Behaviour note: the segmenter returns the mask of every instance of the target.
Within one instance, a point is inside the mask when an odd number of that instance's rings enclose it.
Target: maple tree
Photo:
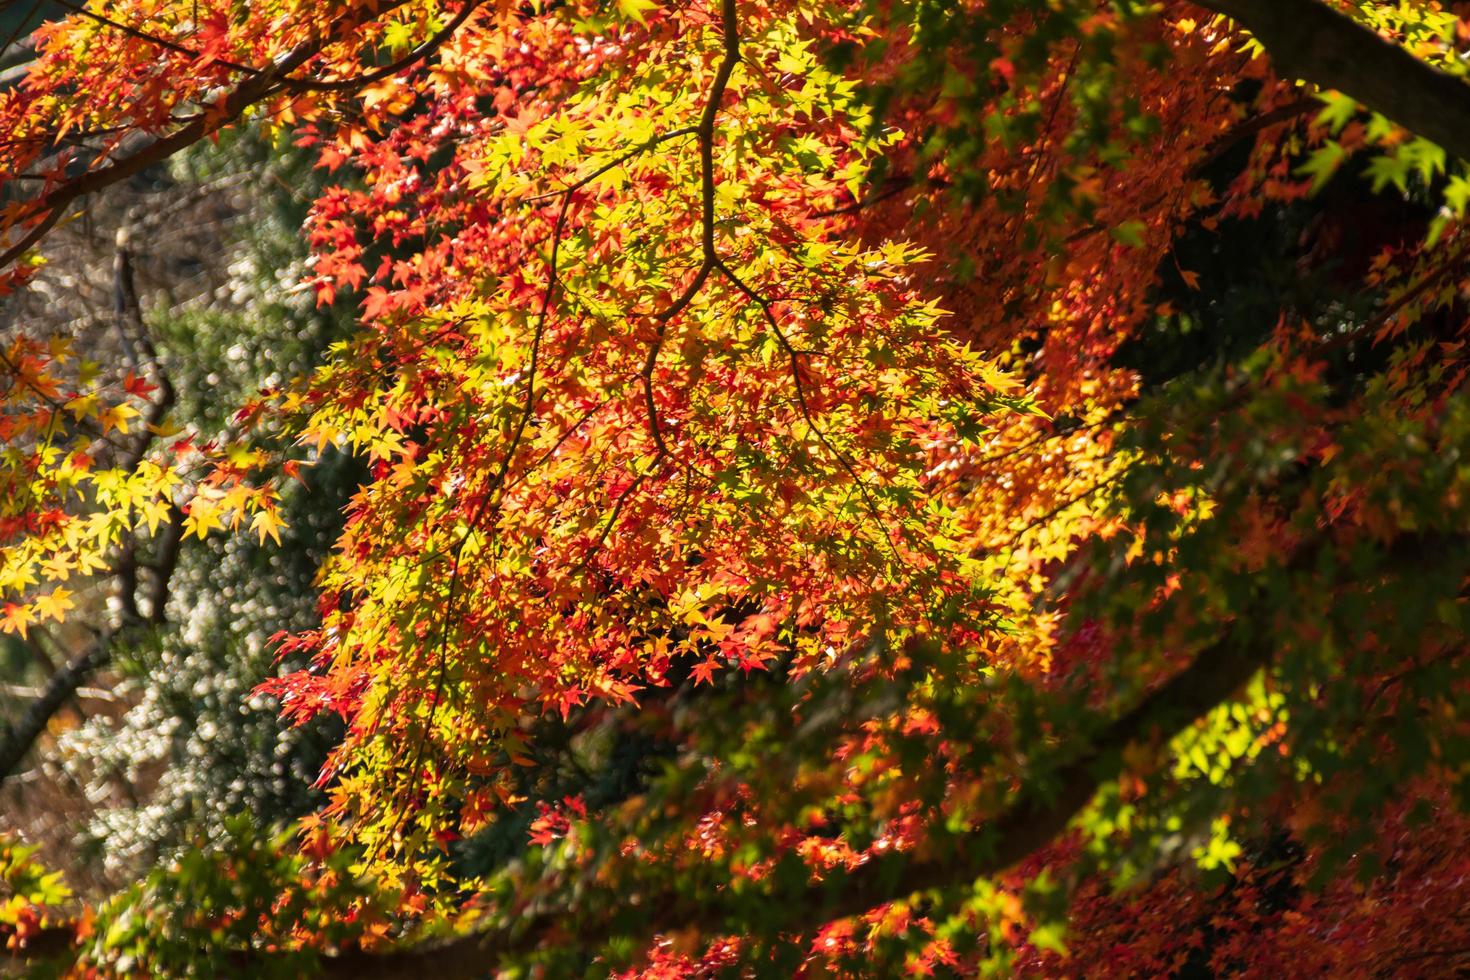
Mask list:
[[[78,615],[77,583],[112,576],[116,608],[0,741],[0,773],[11,774],[82,679],[160,626],[178,549],[222,532],[280,544],[287,488],[336,447],[367,467],[316,581],[318,623],[278,634],[277,651],[305,665],[262,684],[290,724],[335,715],[345,728],[321,775],[327,805],[277,841],[244,824],[94,910],[72,916],[65,890],[20,848],[6,852],[12,946],[80,973],[272,971],[701,975],[740,968],[763,975],[1279,970],[1284,963],[1436,974],[1463,962],[1464,626],[1467,407],[1463,390],[1468,22],[1455,5],[1293,2],[868,4],[835,0],[250,4],[133,0],[47,22],[23,83],[0,94],[4,290],[21,296],[46,259],[46,236],[89,196],[241,123],[306,150],[327,179],[304,225],[315,300],[352,307],[357,324],[311,371],[248,398],[219,433],[172,428],[175,391],[154,349],[117,371],[17,323],[4,340],[0,473],[0,629],[13,636]]]

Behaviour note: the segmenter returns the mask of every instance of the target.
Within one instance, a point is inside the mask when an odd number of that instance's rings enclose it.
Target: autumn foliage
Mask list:
[[[161,556],[224,533],[281,543],[284,492],[340,453],[365,467],[334,548],[319,564],[316,626],[276,636],[288,672],[261,682],[289,726],[331,716],[344,732],[319,779],[329,802],[278,840],[241,821],[226,841],[86,911],[18,849],[0,862],[12,947],[84,974],[213,970],[546,975],[1158,975],[1439,975],[1466,961],[1464,580],[1467,570],[1466,169],[1399,105],[1435,95],[1449,120],[1466,111],[1467,12],[1452,3],[873,3],[815,0],[431,3],[130,0],[75,8],[40,28],[25,79],[0,94],[1,288],[18,295],[46,259],[46,234],[100,191],[232,126],[311,152],[326,182],[303,228],[316,304],[351,308],[356,327],[309,373],[259,392],[221,432],[175,426],[164,349],[120,367],[8,321],[0,349],[0,630],[16,635],[84,613],[99,619],[77,679],[163,622]],[[1405,70],[1346,90],[1332,59],[1293,41],[1283,10]],[[6,733],[7,775],[45,725],[40,710]],[[112,575],[116,601],[78,609],[77,592]]]

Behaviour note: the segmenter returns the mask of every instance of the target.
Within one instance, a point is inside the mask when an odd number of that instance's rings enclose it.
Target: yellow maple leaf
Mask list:
[[[258,534],[260,543],[264,544],[267,536],[273,539],[277,545],[281,544],[279,529],[285,525],[274,509],[263,509],[255,514],[251,523],[251,530]]]
[[[197,497],[191,502],[183,524],[183,532],[185,537],[192,533],[199,539],[205,538],[211,529],[223,530],[224,526],[221,520],[217,504],[199,497]]]
[[[58,622],[64,622],[66,610],[75,609],[75,604],[71,599],[72,591],[59,587],[52,592],[37,598],[34,604],[36,611],[41,615],[54,619]]]
[[[57,553],[43,561],[41,567],[47,578],[57,580],[64,581],[68,579],[76,563],[71,555],[64,553]]]
[[[248,485],[241,483],[237,483],[228,490],[220,500],[219,509],[223,512],[233,512],[234,516],[231,522],[231,527],[236,527],[243,516],[247,502],[254,497],[254,490]]]
[[[119,404],[110,407],[101,412],[98,417],[104,433],[114,428],[123,433],[128,433],[128,419],[141,414],[129,405]]]
[[[140,521],[147,523],[150,534],[156,533],[157,526],[168,515],[171,504],[168,498],[158,497],[139,504]]]
[[[99,397],[94,393],[87,393],[68,400],[64,407],[73,414],[74,419],[79,420],[96,412],[99,404]]]

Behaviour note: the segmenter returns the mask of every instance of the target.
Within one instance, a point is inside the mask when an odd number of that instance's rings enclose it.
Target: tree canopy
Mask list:
[[[500,976],[1447,975],[1470,962],[1466,594],[1470,523],[1470,321],[1470,6],[1316,0],[697,0],[59,1],[21,14],[27,58],[0,88],[0,653],[39,672],[0,730],[0,778],[15,783],[28,759],[54,757],[95,809],[89,830],[132,877],[76,892],[12,821],[0,860],[0,920],[17,968],[63,975]],[[88,712],[82,690],[107,681],[116,712]]]

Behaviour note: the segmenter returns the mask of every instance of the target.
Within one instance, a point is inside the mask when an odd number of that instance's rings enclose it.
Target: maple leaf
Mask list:
[[[169,515],[172,505],[171,501],[162,497],[156,497],[144,501],[138,505],[141,522],[146,522],[150,534],[155,533],[159,524]]]
[[[0,616],[0,630],[9,633],[15,633],[23,637],[27,636],[27,628],[36,621],[35,613],[31,606],[23,603],[6,602],[3,609],[3,616]]]
[[[41,616],[53,619],[58,622],[64,622],[66,612],[75,608],[75,603],[71,600],[72,592],[62,587],[58,587],[50,593],[37,597],[34,604],[36,612]]]
[[[76,566],[75,558],[69,554],[58,552],[42,562],[41,567],[47,579],[64,581],[68,579],[72,571]]]
[[[144,378],[129,370],[122,382],[123,389],[129,394],[141,398],[146,397],[158,389]]]
[[[251,523],[251,530],[258,535],[259,541],[263,546],[267,537],[271,538],[278,546],[282,542],[278,530],[285,526],[279,515],[274,508],[259,510],[253,517]]]
[[[129,431],[129,420],[140,415],[137,409],[125,404],[110,405],[97,414],[97,418],[102,427],[104,433],[114,430],[124,433]]]
[[[708,657],[694,665],[691,672],[696,685],[707,683],[711,683],[715,672],[723,665],[714,657]]]
[[[224,530],[219,507],[213,502],[196,497],[187,507],[183,524],[183,532],[186,536],[192,534],[202,541],[211,530]]]

